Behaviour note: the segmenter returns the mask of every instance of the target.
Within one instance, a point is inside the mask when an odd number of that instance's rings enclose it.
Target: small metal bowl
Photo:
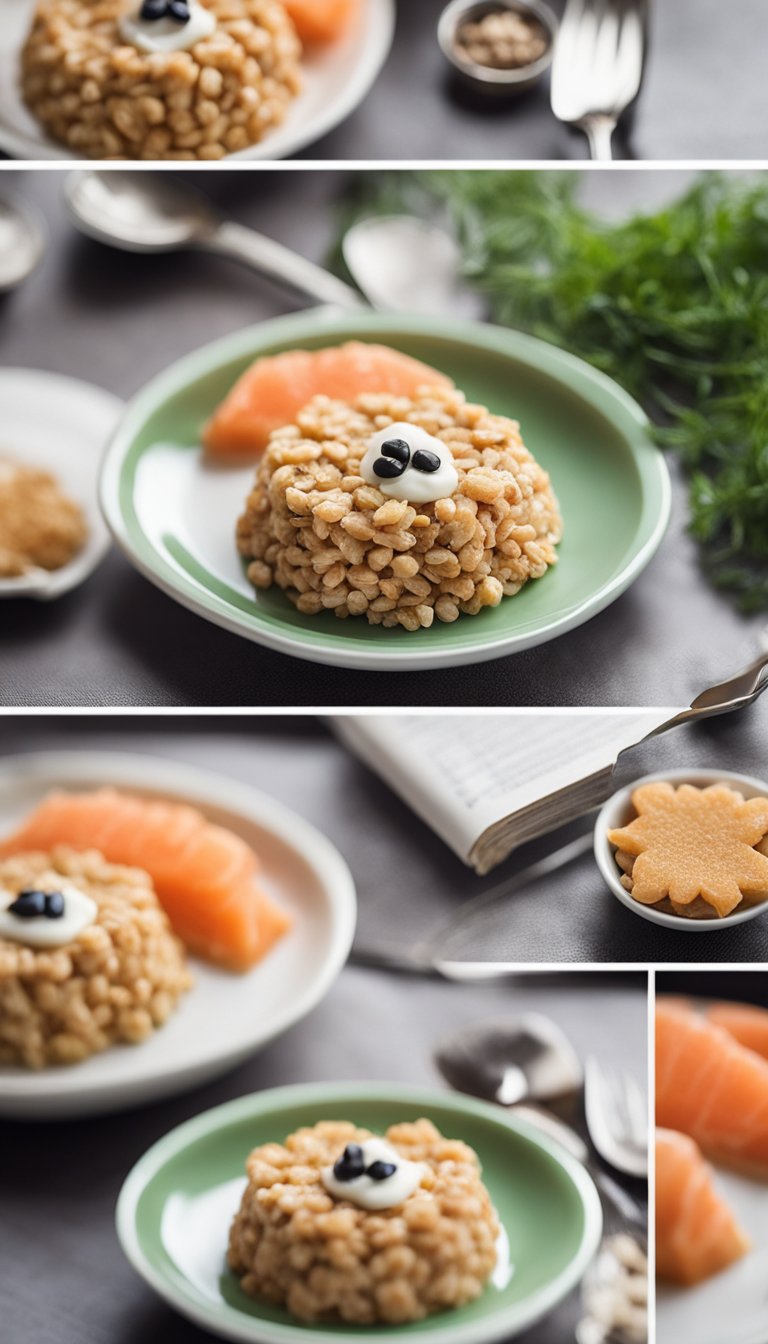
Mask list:
[[[531,88],[551,65],[558,25],[556,17],[543,0],[452,0],[442,12],[438,25],[438,42],[445,57],[466,86],[483,93],[508,96],[520,94]],[[502,10],[509,10],[538,21],[548,36],[548,46],[540,58],[526,65],[509,69],[500,69],[480,64],[462,57],[456,42],[457,33],[464,24]]]

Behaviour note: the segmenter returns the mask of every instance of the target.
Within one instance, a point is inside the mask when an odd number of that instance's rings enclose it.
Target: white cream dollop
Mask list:
[[[81,932],[95,922],[98,914],[98,906],[93,899],[74,885],[47,879],[34,884],[36,890],[52,893],[59,892],[64,898],[64,913],[55,919],[45,915],[24,917],[11,913],[9,907],[17,900],[18,894],[0,888],[0,937],[31,947],[47,948],[64,946],[75,940]]]
[[[135,10],[124,15],[119,22],[120,35],[124,41],[147,53],[166,53],[189,49],[202,39],[212,34],[216,28],[216,20],[212,12],[195,0],[188,0],[190,18],[185,24],[168,17],[156,20],[141,19],[141,3],[137,4]]]
[[[372,436],[361,464],[360,472],[366,482],[378,488],[384,495],[413,504],[420,504],[448,497],[454,494],[458,486],[458,474],[450,447],[418,426],[405,422],[396,422]],[[400,475],[382,477],[375,472],[374,467],[379,460],[398,461],[381,454],[384,444],[397,440],[404,442],[410,450],[410,460]],[[414,460],[420,451],[438,457],[439,467],[432,471],[419,470]]]
[[[400,1205],[418,1188],[428,1169],[426,1164],[405,1159],[388,1143],[382,1138],[374,1137],[361,1144],[365,1168],[378,1161],[394,1164],[396,1168],[394,1173],[382,1180],[376,1180],[364,1173],[351,1180],[340,1180],[335,1174],[333,1165],[321,1170],[321,1181],[328,1193],[336,1198],[345,1199],[367,1210],[380,1210]]]

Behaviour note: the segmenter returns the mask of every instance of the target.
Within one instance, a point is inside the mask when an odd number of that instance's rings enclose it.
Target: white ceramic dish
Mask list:
[[[768,1279],[768,1201],[764,1184],[718,1168],[715,1177],[716,1188],[752,1240],[753,1249],[740,1261],[702,1284],[691,1288],[674,1287],[660,1282],[657,1287],[657,1309],[656,1344],[734,1344],[764,1344],[768,1337],[768,1302],[766,1298],[766,1283]]]
[[[98,480],[103,452],[124,407],[118,398],[98,387],[61,375],[33,369],[1,369],[0,374],[0,455],[54,473],[66,492],[83,507],[88,527],[88,538],[82,551],[67,566],[50,573],[39,569],[21,578],[0,579],[0,597],[56,598],[83,582],[101,561],[110,543],[109,533],[103,521],[98,504]]]
[[[634,900],[631,895],[621,884],[620,871],[614,857],[615,850],[608,840],[607,831],[626,824],[632,817],[631,796],[635,789],[644,784],[661,781],[668,781],[676,785],[689,783],[700,788],[720,782],[730,784],[747,798],[768,794],[768,783],[752,776],[721,770],[699,770],[682,768],[649,775],[635,781],[630,785],[614,794],[604,805],[597,818],[594,831],[594,854],[601,873],[612,893],[634,914],[652,922],[686,933],[720,932],[725,928],[742,923],[768,912],[768,903],[755,905],[722,918],[702,919],[690,919],[668,914]]]
[[[393,37],[395,18],[394,0],[362,0],[360,19],[339,42],[309,52],[303,61],[304,89],[293,104],[282,126],[258,145],[228,156],[227,161],[283,159],[316,141],[348,117],[365,98],[387,58]],[[71,152],[48,138],[21,100],[18,80],[20,53],[35,10],[36,0],[2,0],[3,24],[0,28],[0,148],[13,157],[32,160],[73,159]]]
[[[75,1066],[36,1072],[0,1065],[0,1115],[19,1118],[56,1118],[120,1110],[183,1091],[230,1069],[306,1015],[326,994],[346,960],[354,933],[356,905],[353,878],[338,851],[311,824],[254,788],[183,763],[151,756],[90,751],[39,753],[0,758],[0,835],[10,831],[54,786],[79,789],[110,785],[193,803],[209,817],[242,835],[260,853],[263,885],[295,918],[294,928],[260,964],[244,975],[230,974],[191,958],[195,982],[165,1026],[138,1047],[116,1046]]]

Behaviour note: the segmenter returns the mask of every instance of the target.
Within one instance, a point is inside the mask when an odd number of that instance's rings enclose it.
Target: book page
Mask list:
[[[331,720],[335,731],[465,860],[479,837],[490,826],[548,796],[613,765],[621,751],[638,742],[677,712],[667,708],[634,712],[571,714],[445,716],[405,715],[388,717],[340,716]]]

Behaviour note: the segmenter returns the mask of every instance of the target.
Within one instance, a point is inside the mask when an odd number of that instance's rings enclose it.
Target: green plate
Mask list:
[[[383,1084],[323,1084],[280,1088],[247,1096],[204,1113],[167,1134],[142,1157],[125,1181],[117,1206],[117,1228],[122,1247],[135,1269],[164,1299],[197,1324],[226,1339],[271,1344],[305,1344],[308,1334],[348,1342],[376,1338],[381,1343],[414,1335],[436,1344],[477,1344],[509,1338],[545,1315],[579,1282],[598,1247],[602,1229],[601,1205],[595,1187],[583,1167],[553,1142],[500,1108],[452,1094]],[[244,1162],[251,1148],[323,1119],[347,1119],[380,1133],[395,1122],[414,1120],[426,1114],[445,1135],[467,1141],[480,1156],[484,1178],[503,1227],[498,1275],[475,1303],[405,1326],[306,1325],[276,1307],[260,1304],[243,1293],[225,1261],[228,1228],[244,1185]]]
[[[650,440],[645,413],[617,385],[580,360],[538,340],[493,326],[366,313],[342,316],[330,309],[316,309],[232,334],[188,356],[154,379],[130,404],[107,453],[102,478],[102,506],[113,535],[139,570],[179,602],[215,623],[276,650],[327,664],[378,669],[412,669],[473,663],[537,645],[579,625],[614,601],[641,572],[660,543],[669,518],[670,490],[665,460]],[[447,372],[469,397],[520,421],[525,443],[551,475],[566,525],[559,565],[492,610],[415,632],[371,626],[363,619],[338,620],[330,613],[311,618],[298,613],[278,589],[256,595],[246,580],[234,543],[234,528],[253,475],[252,469],[225,470],[206,465],[198,448],[201,426],[253,358],[295,347],[315,348],[352,339],[386,342]]]

